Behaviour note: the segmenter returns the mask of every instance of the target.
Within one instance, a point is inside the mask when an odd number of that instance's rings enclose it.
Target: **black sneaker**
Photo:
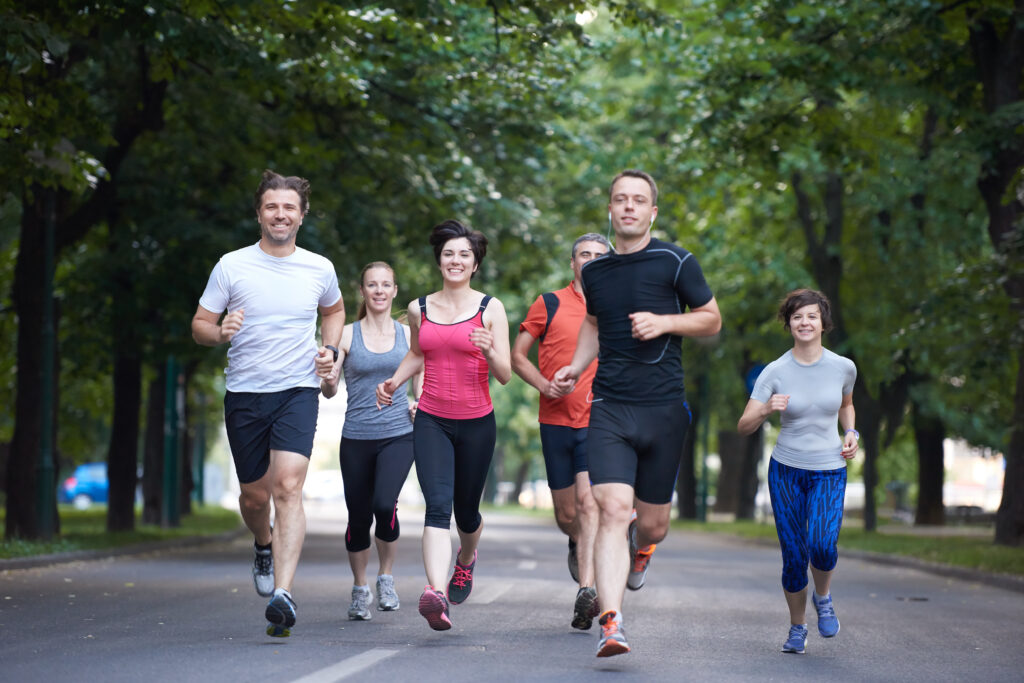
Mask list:
[[[253,580],[256,591],[261,597],[269,597],[273,595],[275,587],[273,557],[270,543],[265,547],[254,543],[254,552],[255,556],[252,571]]]
[[[269,623],[266,630],[267,635],[275,637],[290,637],[290,628],[296,624],[296,604],[289,592],[282,589],[277,591],[266,607],[265,616]]]
[[[572,627],[581,630],[589,630],[592,626],[592,621],[600,612],[597,592],[595,588],[591,587],[579,588],[574,605],[574,615],[571,623]]]
[[[474,551],[473,561],[468,565],[462,565],[458,560],[458,553],[456,558],[453,575],[448,584],[447,599],[452,604],[460,604],[468,598],[472,589],[473,583],[473,573],[477,559],[477,552]]]
[[[568,567],[573,581],[578,584],[579,582],[578,560],[577,553],[577,544],[571,537],[568,542]]]

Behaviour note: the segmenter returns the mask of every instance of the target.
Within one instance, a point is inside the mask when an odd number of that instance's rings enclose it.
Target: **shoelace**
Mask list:
[[[826,601],[815,604],[819,617],[832,617],[835,615],[833,605],[831,600]]]
[[[269,574],[272,564],[272,555],[269,553],[256,552],[256,558],[255,565],[260,574]]]
[[[806,632],[806,628],[796,625],[791,625],[789,633],[789,638],[791,641],[794,637],[798,637],[802,640],[805,636]]]
[[[466,583],[472,579],[472,572],[471,568],[464,567],[456,563],[452,581],[457,587],[465,587]]]
[[[651,545],[637,551],[634,561],[634,571],[642,571],[647,565],[657,545]]]

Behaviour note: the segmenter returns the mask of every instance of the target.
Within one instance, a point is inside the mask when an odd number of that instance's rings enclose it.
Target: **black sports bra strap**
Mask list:
[[[492,297],[489,295],[485,295],[480,303],[479,312],[483,313]]]
[[[420,314],[422,318],[426,319],[426,296],[421,296],[418,300],[420,310]]]

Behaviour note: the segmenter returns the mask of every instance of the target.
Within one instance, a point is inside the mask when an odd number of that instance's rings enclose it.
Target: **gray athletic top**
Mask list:
[[[342,364],[347,392],[347,404],[342,436],[349,439],[366,440],[388,438],[412,432],[413,426],[409,416],[405,382],[395,391],[392,406],[382,410],[376,409],[376,386],[392,376],[408,350],[408,344],[401,324],[395,320],[395,342],[391,350],[383,353],[376,353],[367,349],[363,342],[361,331],[361,320],[353,324],[350,348]]]
[[[847,466],[841,454],[843,441],[838,432],[838,413],[843,397],[852,392],[856,377],[856,368],[853,362],[824,348],[822,358],[809,366],[797,362],[790,350],[767,366],[758,377],[751,395],[753,399],[767,404],[773,394],[786,394],[790,396],[787,408],[781,412],[781,430],[772,455],[778,462],[793,467],[810,470],[831,470]]]

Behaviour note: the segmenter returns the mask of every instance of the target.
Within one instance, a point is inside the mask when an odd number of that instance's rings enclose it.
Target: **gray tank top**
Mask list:
[[[409,415],[405,383],[395,391],[392,405],[381,410],[376,409],[376,386],[392,376],[408,350],[408,344],[401,324],[395,320],[395,343],[391,350],[383,353],[376,353],[367,349],[363,341],[361,330],[361,321],[356,321],[353,325],[350,348],[342,364],[347,392],[347,404],[342,436],[349,439],[366,440],[388,438],[411,432],[413,428]]]

